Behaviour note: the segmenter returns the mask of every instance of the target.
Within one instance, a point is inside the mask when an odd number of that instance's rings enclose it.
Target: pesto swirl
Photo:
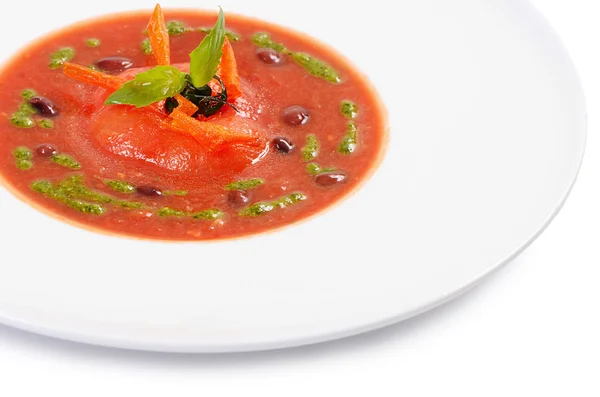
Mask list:
[[[286,48],[284,44],[275,42],[268,33],[261,32],[254,35],[252,39],[254,44],[260,48],[270,48],[289,56],[300,66],[304,68],[309,74],[332,83],[341,83],[341,79],[338,72],[331,66],[325,62],[305,53],[298,52],[294,52]]]

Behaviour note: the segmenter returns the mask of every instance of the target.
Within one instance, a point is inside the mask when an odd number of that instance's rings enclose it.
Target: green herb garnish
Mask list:
[[[225,214],[221,211],[217,209],[211,209],[199,212],[194,213],[190,213],[180,210],[175,209],[168,207],[162,207],[158,212],[159,217],[176,217],[181,218],[186,217],[190,217],[196,220],[211,220],[218,219],[222,218]]]
[[[163,207],[158,211],[158,215],[161,217],[184,217],[188,215],[189,214],[184,211],[178,210],[168,207]]]
[[[61,166],[67,168],[74,170],[78,170],[82,168],[80,163],[70,156],[63,154],[56,154],[51,157],[52,162]]]
[[[128,201],[114,201],[113,203],[118,206],[124,209],[129,210],[140,209],[144,207],[144,204],[140,202]]]
[[[107,180],[103,182],[113,190],[120,193],[128,194],[135,193],[137,188],[133,185],[127,182],[119,180]]]
[[[50,61],[49,66],[51,69],[55,69],[59,68],[63,66],[65,62],[72,60],[75,55],[75,50],[69,47],[65,47],[58,50],[54,53],[50,55]]]
[[[105,211],[104,205],[113,205],[128,210],[139,209],[145,206],[140,202],[119,200],[110,196],[95,191],[90,189],[85,185],[83,176],[79,175],[72,175],[54,184],[48,181],[40,181],[34,182],[31,186],[32,190],[63,203],[72,208],[81,212],[96,215],[102,215]]]
[[[222,49],[225,38],[225,20],[223,11],[220,7],[219,15],[216,24],[202,41],[199,46],[190,53],[190,73],[186,74],[171,66],[158,66],[148,71],[137,74],[133,80],[126,83],[107,98],[105,104],[109,105],[116,104],[124,104],[133,105],[139,108],[167,99],[173,102],[173,96],[182,92],[188,86],[200,89],[207,88],[207,92],[204,96],[212,103],[218,103],[221,107],[227,102],[224,87],[221,95],[213,96],[211,88],[206,85],[214,78],[222,56]],[[167,25],[168,34],[177,35],[189,30],[186,25],[178,21],[170,21]],[[152,51],[150,40],[146,39],[141,43],[142,51],[149,55]],[[207,115],[205,111],[199,114]]]
[[[52,185],[52,183],[48,181],[36,181],[31,184],[31,188],[32,190],[45,196],[63,203],[71,208],[83,213],[99,216],[105,212],[105,208],[101,204],[88,203],[75,198],[69,197],[65,191]]]
[[[279,208],[285,208],[300,202],[306,200],[306,196],[304,194],[296,192],[271,202],[259,202],[251,205],[241,210],[238,214],[240,216],[251,217],[255,217],[263,215],[272,211]]]
[[[354,119],[356,118],[358,114],[358,110],[357,105],[353,102],[348,100],[344,100],[341,102],[340,109],[341,113],[347,118],[350,119]]]
[[[256,188],[265,183],[262,179],[255,178],[257,179],[249,179],[251,180],[233,182],[226,186],[225,189],[228,190],[247,190]]]
[[[326,63],[307,54],[303,53],[293,53],[292,57],[296,63],[303,67],[308,73],[314,76],[319,77],[327,81],[334,83],[340,83],[341,80],[338,74],[331,66]]]
[[[261,48],[270,48],[275,50],[281,53],[284,53],[290,55],[293,53],[288,50],[283,44],[275,42],[272,40],[269,34],[262,32],[254,35],[252,39],[254,44]]]
[[[50,129],[54,127],[54,123],[52,120],[48,119],[42,119],[37,122],[39,127],[47,129]]]
[[[170,36],[176,36],[181,35],[185,33],[190,30],[183,22],[179,21],[170,21],[166,23],[166,25],[167,31]]]
[[[242,37],[238,34],[232,31],[226,31],[225,34],[228,39],[232,42],[236,42],[240,40],[241,38]]]
[[[85,200],[98,203],[107,204],[116,201],[113,198],[91,190],[85,186],[83,176],[79,175],[72,175],[55,184],[56,189],[68,197]]]
[[[13,114],[10,119],[11,123],[15,126],[21,128],[31,128],[35,126],[35,121],[31,118],[20,113],[13,113]]]
[[[163,191],[163,195],[168,196],[179,196],[181,197],[186,196],[189,194],[188,191],[182,190],[177,190],[173,191]]]
[[[328,167],[322,168],[319,164],[315,163],[311,163],[307,164],[306,169],[307,173],[314,176],[324,173],[329,172],[336,171],[336,169],[332,167]]]
[[[143,53],[147,55],[151,55],[153,52],[150,40],[147,38],[141,42],[141,48]]]
[[[299,65],[305,69],[308,73],[312,75],[333,83],[340,83],[341,79],[336,71],[328,64],[305,53],[298,53],[288,50],[283,44],[273,41],[268,33],[261,32],[254,35],[252,41],[253,39],[254,44],[261,48],[270,48],[282,53],[289,55]]]
[[[314,163],[308,163],[306,167],[306,171],[311,175],[317,175],[321,173],[321,168],[318,164]]]
[[[89,47],[94,48],[100,46],[101,42],[99,39],[95,38],[90,38],[86,40],[86,45]]]
[[[24,100],[28,101],[33,97],[37,95],[37,93],[35,90],[31,89],[24,89],[21,94]]]
[[[32,190],[45,196],[63,203],[71,208],[83,213],[99,216],[105,212],[105,207],[99,204],[85,202],[79,199],[69,196],[69,191],[60,187],[54,186],[50,181],[36,181],[31,184],[31,188]]]
[[[192,84],[196,87],[201,87],[209,83],[213,78],[216,72],[222,56],[222,49],[225,38],[225,22],[223,10],[220,7],[219,15],[216,23],[207,36],[202,41],[199,46],[190,53],[190,73]]]
[[[223,217],[224,213],[221,211],[217,209],[211,209],[203,211],[197,213],[191,214],[191,217],[197,220],[208,220],[219,219]]]
[[[307,142],[305,146],[301,149],[302,157],[303,161],[307,162],[311,161],[317,157],[319,153],[319,143],[316,136],[312,134],[307,135]]]
[[[15,164],[17,168],[24,171],[29,170],[34,167],[33,158],[33,153],[29,148],[25,147],[18,147],[13,151],[13,155],[15,159]]]
[[[11,115],[10,120],[13,125],[20,128],[33,128],[36,124],[32,116],[36,113],[36,109],[28,102],[23,101],[19,106],[19,109]],[[25,97],[25,92],[21,94]]]
[[[34,120],[28,114],[20,112],[16,112],[11,115],[10,122],[15,126],[21,128],[31,128],[35,126],[36,125]]]
[[[357,137],[358,129],[356,123],[350,120],[347,125],[346,133],[339,146],[338,151],[343,154],[352,154],[356,150],[357,144]]]
[[[174,67],[170,66],[157,66],[152,69],[142,73],[137,74],[133,80],[126,83],[123,86],[108,97],[105,104],[127,104],[136,106],[138,108],[143,107],[175,95],[182,91],[186,84],[186,74]]]
[[[22,102],[19,107],[18,112],[20,112],[28,115],[32,115],[38,112],[36,110],[29,102]]]
[[[252,217],[256,217],[267,213],[272,211],[277,207],[273,203],[259,202],[252,205],[242,210],[238,214],[239,216]]]

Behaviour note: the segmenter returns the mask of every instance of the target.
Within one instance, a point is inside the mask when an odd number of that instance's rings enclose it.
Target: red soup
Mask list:
[[[297,222],[329,207],[355,189],[374,170],[382,156],[387,134],[385,115],[379,99],[365,78],[339,55],[310,38],[261,21],[234,16],[219,14],[190,11],[163,12],[158,5],[153,13],[122,14],[80,24],[44,38],[24,50],[4,67],[0,80],[0,172],[4,183],[18,194],[59,217],[98,230],[130,236],[167,240],[209,240],[254,234]]]

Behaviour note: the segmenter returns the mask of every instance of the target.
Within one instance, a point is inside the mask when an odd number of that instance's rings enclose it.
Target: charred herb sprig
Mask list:
[[[180,94],[198,107],[198,111],[191,116],[195,118],[199,115],[202,115],[208,117],[213,115],[225,105],[228,105],[238,112],[238,109],[232,104],[227,102],[228,98],[228,94],[225,85],[219,76],[215,75],[214,78],[218,83],[220,87],[220,92],[213,91],[210,86],[206,85],[202,87],[198,88],[188,81],[185,87],[180,93]],[[170,97],[166,99],[165,108],[168,114],[172,113],[173,110],[179,106],[177,99]]]

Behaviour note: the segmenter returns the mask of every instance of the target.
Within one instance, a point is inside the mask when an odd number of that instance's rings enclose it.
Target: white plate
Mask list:
[[[309,33],[338,48],[373,79],[390,111],[391,141],[384,163],[374,177],[356,194],[341,205],[313,219],[278,232],[247,239],[214,243],[176,244],[148,242],[104,236],[85,231],[46,217],[0,188],[0,321],[26,330],[82,342],[135,349],[186,352],[226,352],[279,348],[330,340],[385,326],[425,311],[460,294],[519,253],[543,230],[560,208],[573,185],[583,155],[586,133],[586,115],[583,95],[576,72],[557,36],[528,2],[515,0],[400,0],[391,11],[388,1],[368,1],[369,6],[305,0],[299,9],[284,2],[219,1],[225,10],[262,17]],[[1,15],[0,34],[12,42],[1,41],[1,57],[5,57],[34,37],[76,19],[127,8],[151,8],[149,1],[105,1],[91,4],[88,10],[70,8],[71,0],[11,2]],[[22,17],[33,7],[40,16],[60,8],[59,16],[30,22],[28,30],[21,29]],[[195,6],[198,1],[182,1],[162,5]],[[215,8],[216,4],[204,2],[201,6]]]

